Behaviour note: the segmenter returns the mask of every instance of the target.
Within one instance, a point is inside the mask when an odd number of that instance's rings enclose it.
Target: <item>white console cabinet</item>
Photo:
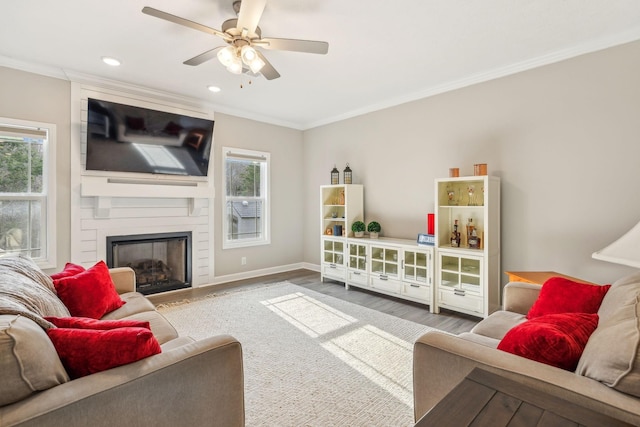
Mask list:
[[[363,185],[326,185],[320,187],[321,272],[321,280],[330,279],[345,283],[347,289],[352,286],[428,305],[434,311],[434,246],[419,246],[415,240],[384,238],[375,239],[354,237],[350,226],[356,221],[364,221],[363,198]]]
[[[429,305],[433,312],[433,274],[434,248],[429,246],[420,246],[413,240],[386,238],[375,239],[363,238],[347,238],[349,258],[345,284],[348,290],[351,286]]]

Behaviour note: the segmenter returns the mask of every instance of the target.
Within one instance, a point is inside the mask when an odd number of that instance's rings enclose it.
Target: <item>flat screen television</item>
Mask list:
[[[89,98],[88,102],[86,170],[93,171],[130,172],[205,177],[207,176],[213,138],[214,121],[200,118]]]

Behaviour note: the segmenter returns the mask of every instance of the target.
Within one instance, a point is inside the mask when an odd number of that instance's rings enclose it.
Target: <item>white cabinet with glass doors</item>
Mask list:
[[[435,313],[440,307],[481,317],[485,317],[500,308],[501,275],[500,270],[500,178],[489,176],[467,176],[435,180],[436,205],[435,244],[436,255],[435,294]]]
[[[346,240],[348,245],[347,278],[346,285],[347,289],[352,286],[390,295],[396,297],[430,305],[433,300],[433,247],[427,246],[419,246],[415,241],[403,239],[383,238],[378,239],[356,238],[350,238]]]
[[[346,239],[338,238],[322,237],[322,244],[322,281],[325,277],[327,278],[343,282],[345,282],[346,276],[345,254],[346,246]]]

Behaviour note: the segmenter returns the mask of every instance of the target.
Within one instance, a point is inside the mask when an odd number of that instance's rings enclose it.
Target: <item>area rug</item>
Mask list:
[[[244,357],[246,426],[296,426],[413,426],[412,381],[412,346],[418,337],[432,328],[401,319],[285,282],[224,293],[194,301],[159,307],[160,312],[165,315],[181,334],[197,339],[219,334],[229,334],[241,341]]]

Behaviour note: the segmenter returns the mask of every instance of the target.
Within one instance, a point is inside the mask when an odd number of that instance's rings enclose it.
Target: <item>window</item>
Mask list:
[[[224,235],[223,248],[241,247],[266,244],[270,244],[269,227],[269,153],[223,147],[224,175],[223,231]]]
[[[36,261],[41,268],[56,267],[55,252],[55,144],[56,125],[50,124],[0,118],[0,254],[17,253],[27,255]]]

